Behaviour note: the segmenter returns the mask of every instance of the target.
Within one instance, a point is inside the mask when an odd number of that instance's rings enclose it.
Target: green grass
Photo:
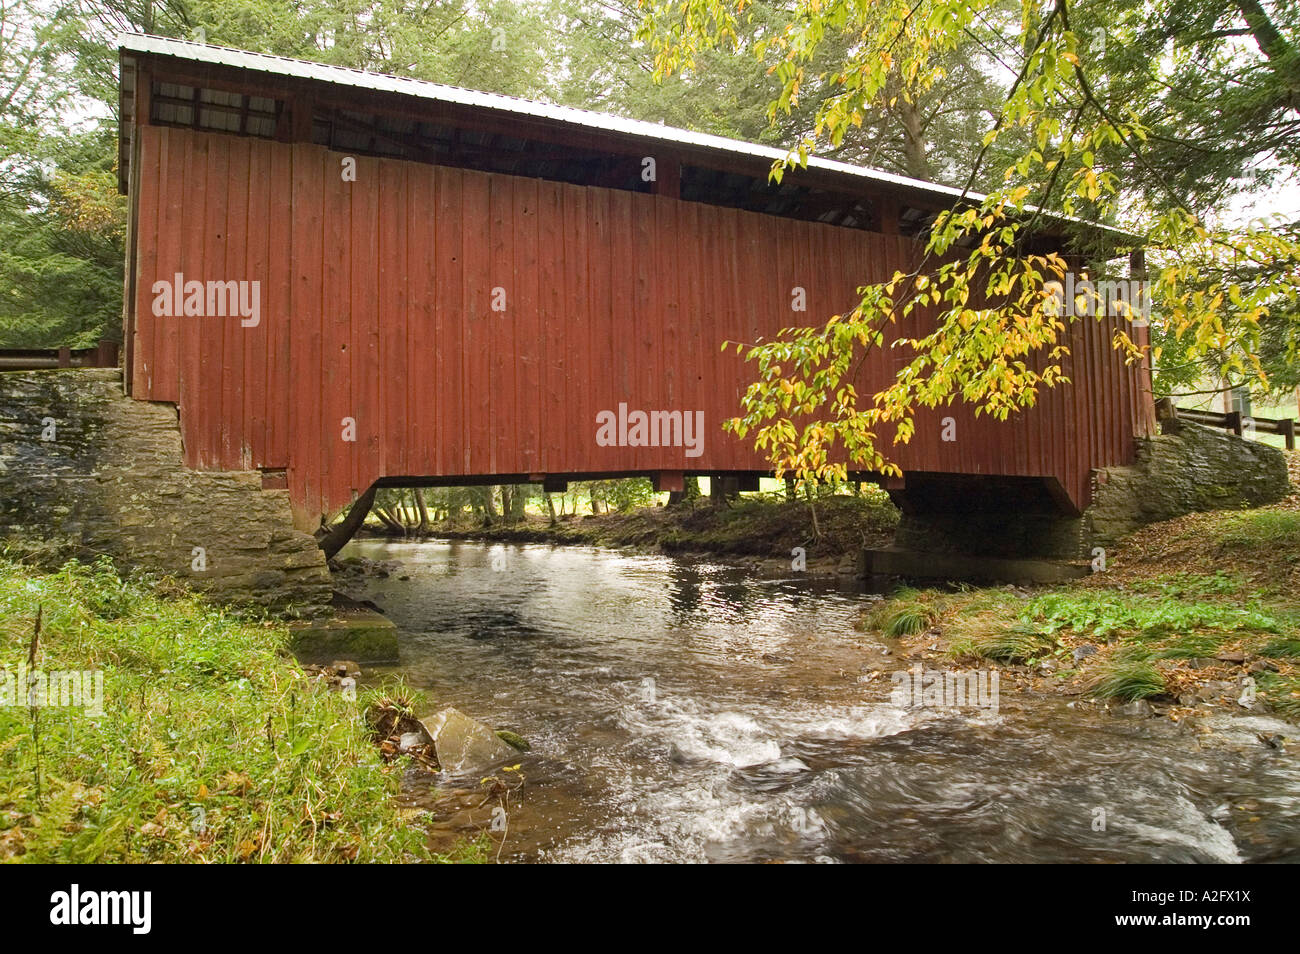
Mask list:
[[[1158,639],[1172,635],[1184,635],[1194,631],[1208,631],[1225,635],[1248,633],[1282,633],[1286,627],[1285,622],[1258,608],[1247,608],[1206,601],[1188,601],[1172,596],[1154,596],[1114,591],[1079,590],[1063,590],[1044,595],[1032,601],[1025,611],[1025,618],[1044,623],[1052,631],[1070,630],[1096,640],[1108,641],[1117,636],[1130,635],[1140,639]]]
[[[1134,584],[1134,588],[1160,595],[1185,599],[1202,599],[1239,593],[1247,583],[1237,574],[1221,570],[1212,574],[1182,573],[1164,574]]]
[[[1226,514],[1215,535],[1223,546],[1232,548],[1255,549],[1300,548],[1300,512],[1276,510],[1258,510]]]
[[[933,620],[933,614],[931,610],[918,604],[911,604],[895,608],[886,621],[882,630],[887,637],[899,637],[914,634],[927,628]]]
[[[312,686],[286,651],[287,633],[281,625],[224,613],[177,591],[165,597],[120,579],[107,562],[88,567],[70,564],[56,574],[43,574],[0,560],[0,665],[12,673],[29,652],[38,606],[44,612],[36,665],[40,670],[95,670],[104,673],[103,715],[68,706],[30,710],[24,706],[0,706],[0,859],[40,862],[296,862],[452,860],[429,854],[422,831],[401,819],[394,801],[402,765],[384,766],[360,718],[367,701]],[[465,851],[463,860],[482,860],[482,845]]]

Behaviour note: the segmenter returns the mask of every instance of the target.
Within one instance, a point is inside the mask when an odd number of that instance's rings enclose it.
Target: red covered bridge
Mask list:
[[[749,342],[853,307],[857,285],[886,278],[912,261],[927,223],[958,194],[931,184],[819,159],[773,186],[766,176],[777,151],[721,138],[422,82],[161,38],[127,34],[121,41],[121,188],[131,196],[125,315],[125,384],[134,398],[177,404],[188,465],[204,469],[261,469],[265,486],[288,486],[299,526],[311,530],[372,485],[547,481],[641,474],[673,489],[685,474],[736,475],[750,482],[771,468],[750,446],[721,430],[754,371],[724,340]],[[1088,503],[1092,468],[1129,462],[1136,437],[1154,428],[1147,368],[1127,366],[1109,346],[1114,320],[1075,323],[1067,372],[1075,383],[1046,392],[1038,408],[1000,424],[956,406],[919,422],[916,438],[895,450],[908,490],[950,491],[973,479],[1076,513]],[[897,367],[888,351],[875,351],[860,368],[858,393],[878,391]],[[941,441],[939,417],[956,417],[963,439]],[[1061,240],[1046,231],[1036,239],[1048,248]]]

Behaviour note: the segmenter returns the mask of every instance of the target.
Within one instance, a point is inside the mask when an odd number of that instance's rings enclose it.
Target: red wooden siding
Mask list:
[[[156,126],[140,126],[139,239],[132,378],[134,397],[179,404],[187,464],[202,469],[284,468],[300,526],[337,511],[378,478],[612,474],[660,471],[767,471],[748,443],[722,432],[754,370],[722,341],[748,341],[852,307],[856,285],[886,278],[917,252],[911,240],[648,195],[392,160],[357,157],[356,182],[342,181],[341,155],[313,145],[280,143]],[[913,442],[894,451],[904,471],[1052,477],[1077,507],[1087,504],[1091,468],[1128,461],[1135,436],[1152,427],[1144,369],[1125,366],[1108,344],[1116,321],[1076,323],[1068,369],[1075,384],[1045,392],[1038,408],[1003,424],[958,407],[922,414]],[[631,409],[705,411],[704,454],[689,459],[682,448],[599,447],[595,440],[597,411],[616,411],[621,401]],[[179,272],[188,280],[260,281],[261,324],[242,328],[238,317],[153,317],[153,283]],[[901,359],[895,351],[870,352],[855,384],[864,397],[886,385]],[[956,417],[959,440],[941,442],[939,419]],[[808,290],[805,315],[789,308],[795,285]],[[343,441],[343,418],[355,419],[356,442]],[[491,310],[494,288],[505,291],[506,311]]]

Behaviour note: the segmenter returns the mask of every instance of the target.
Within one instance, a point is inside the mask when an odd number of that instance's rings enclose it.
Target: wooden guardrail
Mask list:
[[[1240,411],[1226,412],[1217,412],[1176,407],[1168,397],[1157,402],[1157,417],[1161,420],[1179,419],[1231,431],[1241,437],[1246,431],[1275,434],[1283,437],[1288,450],[1295,450],[1295,419],[1277,419],[1243,416]]]
[[[33,370],[56,368],[90,367],[109,368],[119,366],[119,344],[113,341],[101,340],[98,346],[94,348],[73,350],[68,348],[50,349],[0,349],[0,371]]]

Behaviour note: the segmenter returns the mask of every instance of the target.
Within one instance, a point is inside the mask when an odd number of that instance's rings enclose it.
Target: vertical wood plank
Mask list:
[[[323,347],[325,210],[324,205],[324,164],[329,154],[319,147],[296,142],[292,147],[292,214],[295,232],[292,247],[292,288],[290,333],[295,361],[291,382],[294,396],[288,425],[290,491],[294,498],[295,522],[300,528],[309,528],[320,521],[322,488],[319,458],[324,431],[322,360]]]
[[[270,247],[272,170],[272,144],[250,140],[247,257],[247,277],[250,282],[258,282],[258,325],[245,327],[242,318],[238,321],[243,354],[241,425],[241,468],[248,469],[265,465],[267,458],[267,439],[271,425],[267,397],[268,335],[276,290],[272,276]]]
[[[292,371],[299,357],[292,330],[294,283],[294,244],[300,240],[302,232],[311,230],[310,222],[299,225],[294,218],[293,147],[279,144],[267,147],[270,154],[268,221],[269,280],[264,303],[263,332],[266,393],[263,402],[268,427],[263,465],[276,468],[288,467],[291,405],[290,395],[297,396],[302,393]]]
[[[392,427],[394,432],[403,430],[407,446],[399,455],[402,473],[409,475],[435,475],[441,472],[437,449],[440,439],[438,354],[442,347],[434,327],[434,288],[437,266],[433,223],[436,215],[435,180],[436,168],[413,163],[408,170],[408,214],[405,220],[405,257],[402,263],[406,288],[405,339],[397,343],[404,353],[401,363],[405,373],[401,380],[404,396],[404,428]]]
[[[490,207],[487,174],[465,172],[462,201],[464,318],[465,322],[463,403],[465,418],[464,444],[466,453],[462,474],[496,475],[489,457],[491,401],[489,382],[491,349],[496,345],[493,334],[491,302],[494,287],[500,287],[493,278],[489,250],[490,233],[489,224]]]
[[[209,316],[206,320],[221,337],[223,358],[220,370],[220,408],[221,412],[220,463],[224,469],[240,469],[251,456],[243,453],[246,440],[243,430],[244,342],[245,328],[240,324],[238,294],[234,302],[227,302],[226,316]],[[250,140],[244,137],[229,137],[228,202],[226,225],[226,243],[227,255],[225,272],[212,276],[221,281],[242,283],[250,280],[248,264],[250,193]]]
[[[438,473],[444,475],[462,475],[467,473],[465,381],[464,376],[466,339],[464,294],[463,243],[463,171],[438,167],[435,179],[437,211],[434,221],[437,270],[434,286],[435,306],[434,312],[438,390],[438,437],[436,448],[439,455]]]
[[[206,469],[220,469],[222,437],[222,387],[224,375],[225,352],[224,320],[213,317],[192,318],[199,331],[199,370],[200,392],[197,404],[198,418],[195,423],[201,436],[199,450],[201,465]],[[203,265],[201,273],[192,277],[197,281],[225,280],[227,271],[227,241],[229,209],[231,202],[229,187],[230,151],[224,137],[208,137],[206,143],[209,189],[207,195],[208,212],[205,223]]]
[[[521,178],[514,183],[512,217],[513,224],[514,348],[518,355],[514,385],[514,431],[510,470],[524,474],[540,472],[544,431],[564,427],[566,420],[572,424],[572,417],[552,419],[544,411],[543,373],[546,350],[565,334],[563,324],[545,325],[540,318],[539,299],[542,292],[539,286],[539,181]]]
[[[514,183],[517,177],[491,176],[487,181],[490,226],[488,271],[490,287],[504,291],[505,309],[497,311],[491,301],[486,320],[488,372],[485,382],[489,405],[488,420],[487,472],[494,474],[509,473],[516,469],[514,461],[518,441],[516,372],[519,365],[528,362],[530,353],[540,344],[537,340],[517,333],[520,312],[527,306],[521,299],[515,262]]]
[[[380,438],[384,425],[380,403],[381,369],[379,362],[379,278],[380,200],[383,193],[382,168],[386,160],[358,156],[357,182],[350,184],[351,218],[349,235],[350,253],[350,290],[352,298],[350,336],[352,410],[357,422],[357,439],[350,449],[350,467],[346,481],[335,483],[336,501],[344,502],[364,492],[383,471],[379,470],[382,454]],[[384,218],[391,218],[392,211],[387,209]]]
[[[611,366],[611,390],[606,409],[617,415],[619,402],[634,402],[635,383],[634,362],[636,331],[636,315],[634,303],[636,284],[634,271],[637,254],[633,243],[632,196],[627,192],[615,191],[610,194],[609,248],[612,309],[610,314],[609,337],[613,350]],[[601,472],[631,471],[635,468],[623,454],[623,448],[600,448]]]
[[[132,394],[138,399],[163,400],[156,394],[166,388],[162,383],[166,373],[165,341],[172,336],[179,321],[174,317],[156,317],[153,312],[154,294],[151,287],[158,280],[171,282],[173,276],[160,269],[160,248],[163,254],[161,264],[166,267],[178,250],[175,240],[169,242],[163,233],[165,217],[160,220],[159,207],[170,200],[176,191],[170,179],[167,130],[145,125],[135,130],[140,142],[136,157],[138,170],[135,176],[138,194],[136,215],[137,269],[135,312],[133,325]]]
[[[587,333],[587,345],[592,355],[592,374],[586,416],[576,424],[588,447],[586,459],[598,466],[608,459],[609,450],[596,444],[596,415],[605,410],[616,410],[614,376],[616,344],[614,338],[613,270],[614,257],[612,253],[613,231],[611,224],[611,190],[590,189],[588,194],[589,222],[589,245],[587,265],[590,277]]]
[[[205,222],[207,211],[207,141],[202,137],[177,132],[174,140],[184,143],[185,185],[189,214],[183,218],[182,244],[175,262],[178,272],[203,273]],[[202,390],[199,376],[200,360],[200,329],[196,318],[184,316],[183,312],[174,319],[174,327],[179,346],[180,385],[179,390],[180,414],[187,466],[197,467],[200,460],[198,428],[200,417],[198,407],[201,401]],[[183,288],[176,291],[178,297],[183,296]]]

